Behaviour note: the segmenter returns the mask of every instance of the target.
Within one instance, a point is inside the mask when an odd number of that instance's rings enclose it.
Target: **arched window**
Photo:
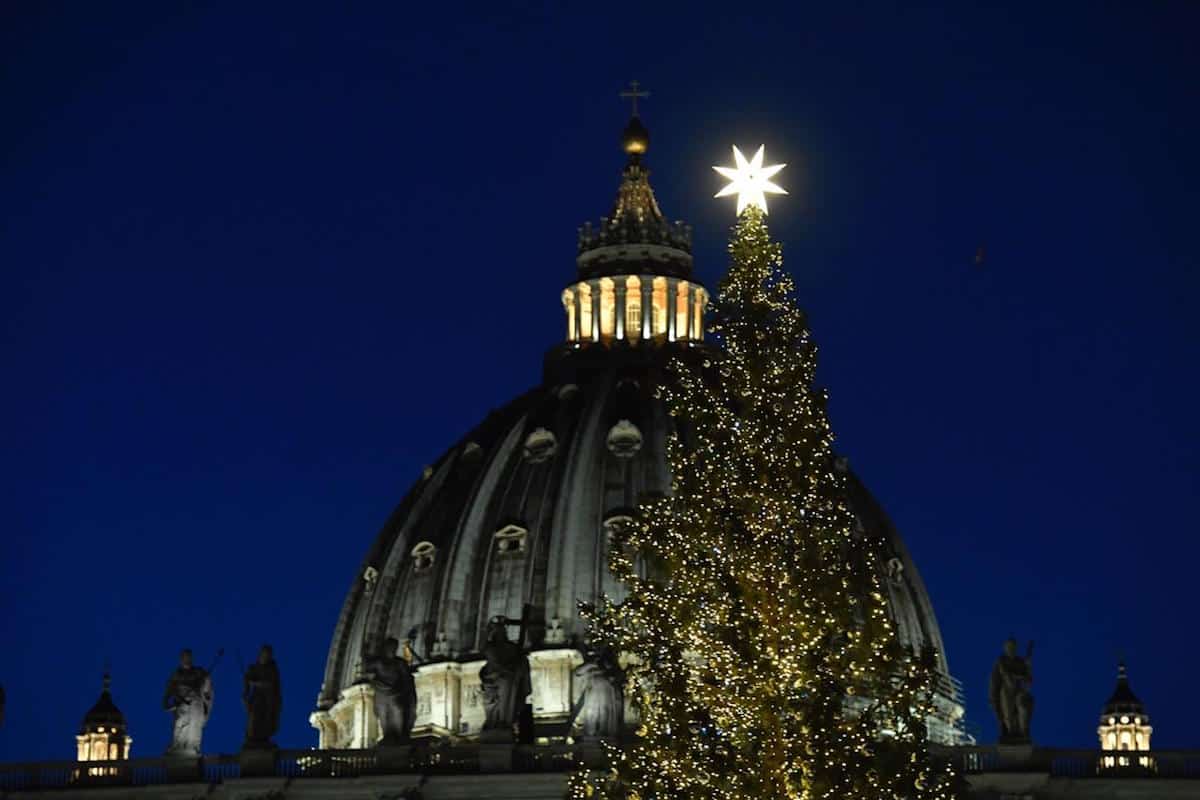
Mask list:
[[[679,340],[684,340],[689,338],[688,317],[688,289],[689,285],[687,281],[679,281],[676,289],[675,330],[676,331],[675,338]]]
[[[615,331],[615,302],[614,283],[611,278],[600,278],[599,315],[600,313],[599,324],[601,338],[608,340],[613,338]]]
[[[629,276],[626,278],[625,321],[626,339],[635,340],[641,338],[642,315],[641,300],[641,282],[637,276]]]
[[[667,283],[664,277],[655,277],[652,286],[652,326],[651,335],[656,337],[667,335],[668,325],[667,292]]]
[[[567,341],[575,341],[577,337],[576,328],[576,313],[574,292],[569,289],[563,291],[562,300],[566,312],[568,329],[567,336]]]
[[[552,458],[556,450],[556,439],[553,433],[544,428],[538,427],[526,437],[523,452],[524,458],[530,463],[536,464],[545,462]]]
[[[583,283],[578,285],[580,306],[579,310],[580,330],[580,339],[589,340],[593,339],[593,329],[592,296],[590,285]]]
[[[414,573],[420,574],[428,571],[434,566],[436,555],[436,546],[427,541],[421,541],[411,551]]]
[[[606,439],[607,448],[618,458],[631,458],[639,451],[642,445],[643,438],[639,429],[629,419],[620,419],[610,430]]]
[[[502,555],[519,555],[525,553],[526,545],[527,529],[514,523],[510,523],[495,532],[494,537],[497,552]]]

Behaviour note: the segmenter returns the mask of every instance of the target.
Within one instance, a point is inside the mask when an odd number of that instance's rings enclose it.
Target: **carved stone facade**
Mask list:
[[[441,661],[421,665],[416,669],[417,712],[413,738],[435,737],[458,741],[476,740],[484,723],[484,711],[480,691],[479,671],[485,663],[482,659],[463,662]],[[570,734],[565,727],[579,690],[574,686],[573,671],[584,659],[575,648],[538,649],[529,653],[532,690],[529,698],[537,731],[553,731],[560,739]],[[328,709],[310,714],[310,722],[318,732],[320,749],[353,749],[373,746],[382,735],[374,710],[374,689],[363,682],[344,689],[337,703]]]

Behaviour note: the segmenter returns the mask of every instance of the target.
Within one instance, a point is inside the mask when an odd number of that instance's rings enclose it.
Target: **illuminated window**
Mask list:
[[[694,296],[693,310],[691,322],[692,327],[691,332],[691,338],[695,340],[700,340],[703,338],[702,329],[702,292],[700,289],[695,289]]]
[[[117,752],[117,745],[114,743],[109,745],[109,760],[117,760],[118,757]]]
[[[678,281],[676,292],[675,330],[677,339],[688,339],[688,289],[689,285],[687,281]]]
[[[519,525],[510,523],[495,532],[494,537],[497,552],[506,555],[518,555],[525,553],[527,529]]]
[[[599,324],[601,337],[605,339],[611,339],[615,332],[615,301],[614,282],[609,278],[602,278],[600,281]]]
[[[1119,749],[1124,750],[1130,749],[1130,735],[1129,731],[1122,731],[1120,734]]]
[[[92,754],[91,760],[105,760],[107,752],[107,749],[103,741],[98,740],[93,743]]]
[[[626,339],[639,339],[642,321],[641,304],[641,282],[637,276],[629,276],[626,280],[626,292],[625,323]]]
[[[562,301],[567,314],[567,323],[568,327],[567,336],[568,341],[574,341],[576,338],[576,329],[575,329],[576,315],[574,293],[569,289],[563,291]]]
[[[1106,749],[1112,750],[1116,749],[1116,733],[1111,732],[1107,734],[1106,743]]]
[[[666,278],[656,277],[652,285],[652,336],[666,336],[668,327],[667,290]]]
[[[413,561],[413,570],[417,573],[422,573],[431,569],[434,564],[436,557],[436,547],[430,542],[426,541],[422,541],[412,549],[411,554]]]
[[[592,303],[591,288],[588,284],[584,283],[578,285],[580,304],[580,309],[579,313],[580,323],[580,339],[593,339]]]
[[[538,427],[528,435],[525,442],[523,454],[526,461],[535,464],[543,463],[553,457],[556,451],[556,438],[553,433],[546,429]]]

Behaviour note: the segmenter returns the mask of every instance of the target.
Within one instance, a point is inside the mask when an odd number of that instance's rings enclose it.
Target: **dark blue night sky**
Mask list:
[[[9,696],[0,760],[73,758],[73,737],[111,659],[116,701],[129,716],[135,757],[161,753],[171,727],[158,702],[181,645],[205,662],[225,646],[206,751],[235,752],[244,725],[234,656],[273,642],[285,685],[282,746],[316,745],[309,723],[336,615],[370,541],[420,470],[488,412],[539,381],[541,354],[564,334],[559,291],[572,278],[576,226],[609,211],[623,161],[617,142],[628,112],[616,94],[634,76],[654,94],[643,106],[656,191],[666,213],[696,226],[698,274],[712,287],[721,273],[733,202],[711,200],[731,145],[765,146],[792,195],[772,202],[770,218],[817,334],[839,445],[903,531],[935,602],[953,672],[965,682],[971,729],[994,742],[986,676],[1007,634],[1037,640],[1035,740],[1048,745],[1089,747],[1122,652],[1163,747],[1197,746],[1195,689],[1200,415],[1197,226],[1200,173],[1195,3],[965,4],[729,4],[458,7],[454,4],[6,3],[0,21],[0,417],[0,678]]]

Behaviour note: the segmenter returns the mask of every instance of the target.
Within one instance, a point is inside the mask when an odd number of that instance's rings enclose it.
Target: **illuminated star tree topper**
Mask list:
[[[747,161],[736,145],[732,149],[736,167],[713,166],[714,170],[731,182],[714,196],[718,198],[736,194],[738,199],[736,212],[739,217],[746,208],[756,206],[767,214],[766,194],[787,194],[786,190],[769,180],[787,165],[783,164],[763,166],[765,146],[760,146],[751,160]]]

